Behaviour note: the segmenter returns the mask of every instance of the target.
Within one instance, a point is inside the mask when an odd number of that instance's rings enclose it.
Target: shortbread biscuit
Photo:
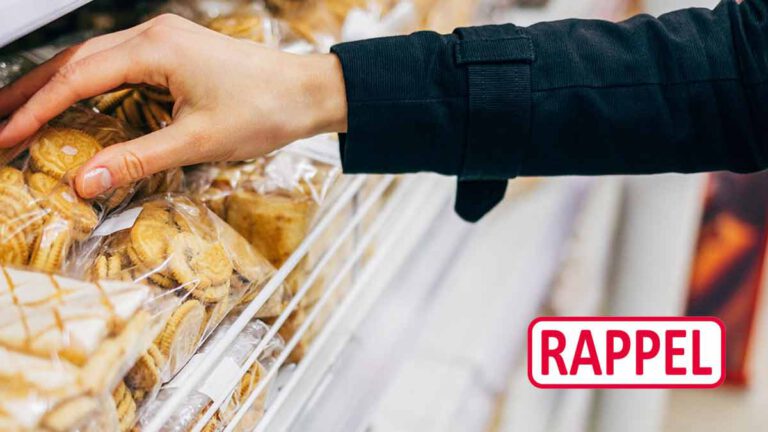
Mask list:
[[[179,231],[171,225],[170,215],[165,209],[145,204],[141,213],[131,230],[131,247],[129,251],[131,258],[135,264],[150,269],[154,269],[162,265],[167,256],[168,242]]]
[[[170,373],[175,374],[194,353],[199,343],[199,338],[205,318],[205,308],[198,300],[187,300],[172,313],[163,330],[156,340],[158,348],[168,360]]]
[[[141,88],[142,94],[149,100],[165,104],[171,104],[175,101],[172,95],[167,89],[149,86],[145,86]]]
[[[208,242],[191,233],[182,232],[176,235],[169,244],[167,254],[170,258],[169,265],[173,277],[182,284],[193,285],[189,288],[206,289],[210,287],[219,287],[229,282],[233,269],[232,263],[222,244],[218,242]],[[226,290],[220,289],[223,293],[227,293],[229,286]]]
[[[158,124],[160,128],[166,127],[172,123],[172,118],[170,114],[166,109],[162,107],[157,103],[151,100],[146,102],[146,107],[154,118]]]
[[[39,134],[30,147],[30,164],[34,170],[48,174],[57,179],[62,179],[67,172],[80,166],[94,156],[103,146],[93,137],[76,129],[47,127]]]
[[[23,172],[15,168],[9,166],[5,166],[0,169],[0,183],[13,185],[19,187],[23,187],[24,183],[24,177]]]
[[[125,98],[129,97],[134,90],[129,88],[127,89],[123,89],[111,92],[98,97],[96,102],[95,107],[99,112],[106,113],[110,112],[123,102]]]
[[[126,383],[133,389],[143,390],[150,393],[160,382],[160,367],[155,363],[155,358],[148,351],[141,355],[137,361],[125,376]]]
[[[60,184],[59,180],[56,179],[47,174],[40,172],[29,172],[26,177],[27,184],[32,195],[39,200],[45,199],[51,192],[54,188]]]
[[[76,192],[69,186],[61,183],[52,190],[45,201],[45,205],[51,210],[66,219],[72,222],[73,228],[79,233],[86,235],[90,234],[96,227],[99,221],[99,217],[92,206],[77,196]]]
[[[309,230],[316,204],[309,199],[301,199],[276,195],[262,195],[252,191],[236,191],[227,201],[227,215],[226,222],[244,237],[276,267],[280,267],[306,236]]]
[[[53,216],[44,225],[41,233],[34,244],[32,253],[29,263],[29,267],[45,272],[55,272],[60,270],[63,264],[67,253],[72,242],[72,225],[69,221],[57,216]]]
[[[120,402],[125,396],[129,391],[129,390],[124,381],[120,381],[113,391],[112,393],[112,397],[116,404]]]

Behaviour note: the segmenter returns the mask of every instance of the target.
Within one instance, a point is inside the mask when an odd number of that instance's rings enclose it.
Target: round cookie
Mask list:
[[[23,187],[24,183],[24,177],[23,172],[15,168],[9,166],[5,166],[0,169],[0,183],[4,184],[8,184],[16,186]]]
[[[53,188],[45,202],[48,207],[54,212],[71,221],[75,230],[85,235],[89,234],[95,229],[99,222],[99,218],[93,207],[79,197],[68,185],[61,184]]]
[[[148,393],[154,390],[155,386],[160,383],[160,368],[156,363],[154,357],[148,352],[143,353],[134,365],[125,376],[126,383],[134,390],[143,390]]]
[[[59,217],[54,216],[46,222],[43,227],[42,232],[35,242],[29,262],[29,266],[40,271],[53,273],[60,270],[62,266],[72,240],[72,231],[70,222]]]
[[[128,250],[131,260],[138,266],[149,269],[155,269],[162,265],[167,257],[168,242],[178,231],[172,224],[168,211],[164,208],[146,203],[130,232],[131,246]]]
[[[112,111],[115,108],[127,97],[135,90],[129,88],[111,92],[98,97],[95,107],[98,111],[104,113]]]
[[[30,164],[34,170],[45,173],[57,179],[62,179],[67,172],[80,166],[95,155],[102,147],[98,141],[93,137],[76,129],[47,127],[39,134],[30,147]]]
[[[176,373],[194,353],[199,343],[200,330],[205,320],[205,308],[198,300],[187,300],[175,310],[169,318],[163,330],[156,340],[157,345],[161,353],[168,359],[170,371],[172,375]]]
[[[30,245],[22,227],[17,224],[14,219],[10,219],[4,215],[0,215],[0,263],[8,265],[15,265],[19,266],[28,264],[30,253]]]
[[[219,243],[208,242],[193,234],[184,232],[176,235],[169,244],[167,254],[170,258],[169,265],[173,277],[181,284],[189,287],[190,292],[197,298],[203,296],[219,302],[228,292],[229,288],[228,284],[233,270],[232,263],[223,246]],[[205,291],[211,289],[209,294],[194,293],[200,289]],[[226,288],[222,287],[226,284]]]

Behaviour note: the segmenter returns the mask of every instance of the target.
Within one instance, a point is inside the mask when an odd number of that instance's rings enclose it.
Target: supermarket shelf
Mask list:
[[[328,379],[333,379],[333,370],[347,344],[352,344],[360,322],[364,319],[395,276],[399,276],[403,264],[413,258],[412,254],[422,256],[426,253],[433,257],[435,251],[425,251],[422,247],[433,232],[431,228],[436,215],[447,209],[447,204],[453,192],[453,184],[435,176],[424,176],[424,178],[409,178],[380,214],[376,224],[367,234],[376,235],[375,230],[380,231],[383,237],[376,247],[376,254],[361,271],[357,281],[313,345],[304,360],[293,370],[256,430],[258,432],[288,430],[306,409],[310,409],[317,397],[322,395],[322,390]],[[226,431],[234,430],[234,421]],[[364,238],[360,243],[364,245],[368,239]]]
[[[25,35],[90,2],[92,0],[12,0],[0,2],[0,48]]]
[[[218,343],[210,349],[185,381],[163,405],[144,429],[145,432],[159,432],[168,420],[179,407],[183,404],[185,400],[216,366],[236,337],[254,317],[258,311],[281,286],[289,274],[299,263],[337,216],[354,200],[366,181],[367,176],[358,176],[344,186],[343,191],[324,214],[304,240],[249,305],[243,309],[239,316]],[[244,375],[253,362],[275,336],[279,328],[304,294],[309,289],[309,284],[305,285],[300,290],[260,343],[256,347],[252,355],[241,370],[240,376]],[[387,176],[384,181],[391,181],[391,176]],[[232,388],[237,384],[233,381]]]

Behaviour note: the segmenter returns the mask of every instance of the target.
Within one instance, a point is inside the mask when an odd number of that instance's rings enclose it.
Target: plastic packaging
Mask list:
[[[268,331],[268,327],[262,321],[254,320],[247,325],[228,348],[218,366],[211,372],[206,380],[186,399],[186,403],[178,409],[161,430],[165,432],[178,431],[191,431],[213,402],[220,403],[220,409],[208,420],[204,431],[221,431],[255,388],[282,349],[283,343],[279,337],[272,339],[257,360],[241,378],[234,391],[230,392],[229,384],[234,381],[250,355]],[[171,398],[180,384],[184,382],[189,373],[193,373],[198,359],[202,359],[212,346],[216,345],[230,327],[237,317],[233,316],[223,321],[217,330],[201,348],[199,352],[177,376],[174,380],[166,384],[159,393],[157,399],[150,404],[140,420],[137,429],[141,430],[141,425],[151,420],[164,402]],[[244,421],[254,426],[263,413],[265,399],[268,389],[264,390]]]
[[[107,281],[92,283],[56,275],[2,267],[3,278],[0,282],[0,430],[98,431],[103,430],[118,430],[120,420],[130,421],[128,411],[118,412],[110,394],[119,386],[121,378],[158,333],[168,313],[175,305],[176,299],[159,297],[152,288],[131,282]],[[130,408],[124,403],[123,410]]]
[[[154,132],[171,124],[174,99],[168,90],[149,86],[137,86],[124,88],[92,98],[89,104],[98,112],[112,116],[126,123],[135,129],[144,133]]]
[[[248,40],[272,46],[277,46],[281,32],[279,23],[269,15],[265,9],[260,5],[256,4],[252,4],[247,6],[237,8],[233,12],[215,17],[206,23],[209,28],[232,37]]]
[[[112,190],[90,201],[80,199],[70,184],[73,172],[104,147],[129,139],[134,135],[121,123],[113,119],[83,108],[74,107],[52,121],[14,151],[21,156],[0,170],[0,264],[27,266],[46,272],[56,272],[64,269],[73,244],[88,237],[107,213],[124,205],[135,192],[146,186],[143,182]],[[147,181],[168,186],[167,180],[172,177],[178,186],[183,182],[180,170],[171,175],[160,174]]]
[[[190,174],[190,186],[197,197],[244,237],[276,267],[280,267],[305,238],[340,171],[338,167],[296,151],[281,151],[266,157],[243,163],[205,166]],[[286,280],[286,287],[292,295],[297,291],[308,269],[308,260],[304,259]],[[242,301],[249,302],[254,297],[245,296]]]
[[[167,372],[163,374],[166,380],[176,374],[229,311],[244,297],[258,293],[274,271],[274,267],[238,234],[200,203],[181,195],[166,194],[144,200],[107,219],[93,238],[83,246],[84,262],[79,265],[91,269],[94,280],[106,278],[142,281],[180,300],[180,305],[171,315],[156,343],[166,362]],[[284,291],[279,290],[259,311],[258,316],[275,316],[282,310]]]

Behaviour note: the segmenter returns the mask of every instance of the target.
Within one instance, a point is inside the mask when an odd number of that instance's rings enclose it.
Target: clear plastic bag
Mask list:
[[[167,89],[148,86],[136,86],[123,88],[92,98],[89,103],[98,112],[114,117],[124,122],[133,128],[144,133],[150,133],[161,129],[171,124],[174,99]]]
[[[158,333],[167,315],[176,306],[176,299],[161,297],[150,287],[130,282],[112,281],[88,282],[61,276],[2,267],[3,278],[0,282],[0,429],[12,431],[39,430],[63,431],[118,430],[120,420],[126,413],[118,413],[110,395],[119,385],[121,378]]]
[[[279,23],[273,18],[268,13],[260,4],[252,4],[251,5],[240,7],[230,13],[217,16],[208,21],[206,25],[208,28],[235,38],[248,40],[271,46],[277,46],[280,39],[281,27]]]
[[[84,163],[104,147],[135,137],[126,126],[113,119],[83,108],[73,107],[44,127],[15,151],[19,156],[10,164],[0,168],[0,259],[0,264],[27,266],[46,272],[58,272],[64,269],[73,244],[88,237],[107,213],[124,205],[136,191],[144,187],[144,181],[112,190],[95,199],[86,201],[78,196],[71,185],[72,174]],[[178,186],[184,181],[179,170],[175,176],[162,174],[153,177],[152,181],[166,185],[171,177]]]
[[[200,203],[181,195],[166,194],[153,197],[135,204],[103,223],[115,227],[84,244],[80,266],[91,269],[94,280],[103,278],[142,281],[180,299],[180,306],[173,312],[155,343],[165,359],[167,371],[164,375],[165,380],[176,374],[194,353],[200,344],[243,297],[257,294],[274,272],[274,267],[231,228]],[[279,289],[262,308],[258,316],[274,316],[282,309],[285,292]]]
[[[213,402],[220,403],[220,408],[208,421],[204,430],[209,431],[219,431],[229,422],[236,412],[263,378],[267,368],[272,364],[283,348],[283,341],[278,337],[271,340],[258,359],[241,378],[234,391],[230,392],[228,385],[243,366],[250,355],[268,331],[268,327],[262,321],[254,320],[247,324],[228,348],[218,365],[176,411],[161,430],[165,432],[178,431],[190,431],[205,414]],[[201,348],[198,353],[175,379],[164,386],[154,401],[148,405],[139,422],[137,429],[141,431],[141,425],[152,419],[164,402],[170,399],[189,373],[193,372],[198,359],[202,359],[207,352],[220,341],[237,317],[233,316],[223,321],[217,330]],[[268,386],[258,398],[258,400],[245,420],[254,425],[253,420],[258,421],[264,410],[264,399],[268,391]]]

